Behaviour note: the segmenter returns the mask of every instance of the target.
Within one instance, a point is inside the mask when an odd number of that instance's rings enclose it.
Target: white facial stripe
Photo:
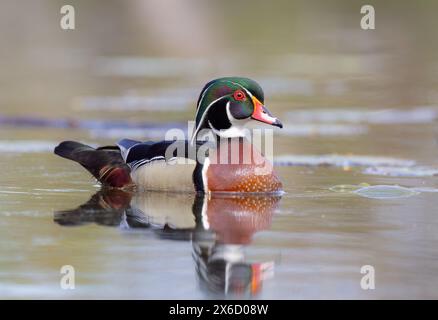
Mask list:
[[[214,82],[210,84],[204,91],[198,103],[197,107],[197,111],[195,115],[195,120],[196,118],[196,117],[199,111],[199,107],[201,104],[208,90],[214,83]]]
[[[226,105],[226,113],[228,118],[233,125],[233,120],[236,120],[231,113],[230,108],[230,101],[228,101]]]
[[[204,123],[206,115],[208,114],[208,110],[210,109],[212,105],[224,98],[227,96],[223,96],[219,98],[210,103],[205,110],[203,115],[202,116],[197,128],[196,129],[192,137],[191,142],[193,144],[196,138],[196,136],[198,132],[199,131],[202,124]]]

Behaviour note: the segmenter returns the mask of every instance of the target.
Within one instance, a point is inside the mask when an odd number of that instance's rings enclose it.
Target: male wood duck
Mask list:
[[[119,141],[116,146],[102,147],[95,149],[75,141],[64,141],[54,149],[55,154],[79,163],[89,171],[104,186],[123,189],[134,188],[142,190],[197,192],[203,193],[218,192],[237,192],[272,193],[281,192],[282,185],[271,164],[245,137],[245,126],[251,122],[260,122],[282,128],[281,122],[271,114],[264,105],[264,93],[259,84],[249,78],[233,77],[226,77],[213,80],[206,84],[199,96],[195,120],[195,128],[191,140],[150,142],[143,142],[126,139]],[[206,146],[206,141],[197,139],[207,132],[211,132],[218,142],[205,153],[205,159],[199,160],[198,151]],[[179,164],[181,160],[185,160],[183,164]],[[177,152],[182,149],[184,153]]]
[[[85,225],[93,223],[104,226],[124,229],[146,229],[162,239],[190,241],[193,248],[192,255],[201,288],[211,293],[243,297],[259,293],[265,279],[273,275],[274,262],[267,259],[256,261],[246,255],[246,247],[250,245],[255,234],[270,227],[273,215],[279,204],[282,195],[272,194],[241,194],[237,195],[217,194],[188,196],[182,193],[167,194],[163,192],[136,193],[118,189],[101,189],[85,203],[73,209],[54,212],[54,222],[64,227]]]

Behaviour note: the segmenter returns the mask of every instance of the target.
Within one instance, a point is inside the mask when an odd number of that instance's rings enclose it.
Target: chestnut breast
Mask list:
[[[206,170],[205,177],[207,181],[208,190],[213,192],[217,191],[226,192],[277,192],[282,190],[282,184],[275,172],[271,163],[250,143],[244,139],[228,139],[220,142],[218,149],[210,150],[209,157],[209,164]]]

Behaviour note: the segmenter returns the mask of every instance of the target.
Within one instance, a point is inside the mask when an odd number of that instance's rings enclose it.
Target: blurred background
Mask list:
[[[60,9],[66,2],[38,0],[31,3],[23,1],[2,1],[1,20],[1,110],[3,115],[23,114],[50,117],[119,117],[122,112],[125,119],[134,119],[156,117],[172,108],[188,114],[179,115],[179,119],[191,118],[197,93],[208,79],[233,74],[254,77],[264,85],[270,103],[283,109],[318,107],[408,107],[435,103],[437,98],[435,75],[437,71],[436,60],[437,46],[434,17],[437,4],[433,1],[373,1],[376,12],[376,30],[361,30],[360,25],[362,1],[278,1],[271,3],[264,1],[185,1],[169,0],[131,1],[128,5],[119,1],[70,1],[76,11],[76,30],[62,30],[58,24],[61,18]],[[104,110],[105,99],[109,99],[108,110]],[[145,115],[149,108],[155,112]]]
[[[334,298],[436,297],[437,273],[435,269],[437,237],[436,200],[438,164],[436,121],[438,114],[438,78],[437,1],[355,1],[228,0],[216,1],[186,0],[102,1],[0,0],[0,166],[4,169],[0,179],[0,249],[0,297],[60,297],[57,281],[59,265],[71,260],[89,275],[82,283],[88,290],[71,293],[72,297],[169,297],[162,285],[172,282],[181,284],[170,297],[206,298],[197,289],[192,273],[179,274],[182,266],[191,265],[187,248],[160,254],[161,248],[173,248],[172,244],[123,235],[113,251],[109,245],[119,231],[94,225],[81,229],[64,229],[53,223],[53,211],[77,207],[99,189],[79,166],[52,156],[53,147],[61,140],[78,140],[95,145],[112,144],[121,138],[162,139],[167,129],[174,127],[186,128],[188,120],[193,120],[197,97],[204,84],[213,78],[235,75],[253,78],[264,87],[267,107],[286,124],[275,136],[275,163],[285,185],[286,192],[273,219],[271,230],[260,234],[253,245],[253,257],[272,258],[278,265],[276,274],[259,298]],[[357,286],[360,265],[371,263],[379,270],[380,290],[366,293]],[[376,30],[362,30],[360,7],[365,4],[373,5],[376,13]],[[62,30],[60,9],[65,3],[75,7],[75,30]],[[360,185],[401,185],[401,189],[366,192],[364,197],[350,194]],[[175,267],[165,278],[150,261],[150,256],[165,265],[174,263]],[[135,287],[143,271],[148,270],[149,286]],[[120,255],[131,261],[120,275]],[[111,276],[117,284],[107,284]],[[107,288],[117,289],[118,296]],[[154,253],[144,253],[146,247]]]
[[[266,1],[154,1],[133,1],[128,5],[119,1],[72,1],[76,12],[76,30],[62,30],[59,25],[63,1],[36,0],[31,3],[20,1],[2,1],[0,25],[1,49],[0,123],[39,126],[38,134],[32,128],[28,134],[50,137],[46,129],[56,127],[82,127],[95,138],[117,140],[121,133],[116,127],[136,127],[123,134],[134,137],[162,136],[162,132],[138,130],[138,122],[149,123],[180,121],[184,122],[193,118],[196,98],[203,85],[212,78],[231,75],[240,75],[254,78],[264,86],[269,107],[290,122],[301,122],[283,131],[292,135],[339,134],[356,136],[366,131],[362,123],[401,122],[425,122],[435,117],[437,57],[434,14],[437,3],[433,1],[373,1],[376,12],[376,30],[362,30],[360,26],[362,1],[277,1],[273,4]],[[408,111],[375,116],[365,112],[392,109]],[[60,131],[56,137],[83,137],[84,132]],[[5,139],[27,136],[21,132],[0,131]],[[303,152],[313,151],[301,143],[291,142]],[[430,153],[430,148],[416,144],[419,153]],[[313,113],[322,110],[330,111],[332,118],[324,118],[327,114]],[[325,149],[320,151],[333,153],[340,144]],[[114,129],[103,133],[99,128],[107,125]],[[106,123],[108,119],[128,121],[121,123]],[[401,152],[396,150],[388,150],[385,145],[384,152]],[[352,111],[343,116],[338,111]],[[15,119],[18,115],[32,119]]]

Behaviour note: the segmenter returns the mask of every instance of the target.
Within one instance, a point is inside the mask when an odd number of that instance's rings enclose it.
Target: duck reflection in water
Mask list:
[[[101,190],[92,196],[89,201],[75,209],[55,212],[54,221],[63,226],[77,226],[93,223],[126,229],[137,229],[141,228],[152,230],[155,235],[165,240],[182,240],[191,241],[193,246],[193,256],[199,281],[202,288],[210,293],[241,296],[257,294],[260,290],[262,282],[273,275],[274,261],[255,262],[246,260],[245,249],[250,244],[255,233],[270,227],[272,216],[281,198],[279,195],[203,195],[171,194],[151,192],[146,194],[131,193],[119,190]]]

